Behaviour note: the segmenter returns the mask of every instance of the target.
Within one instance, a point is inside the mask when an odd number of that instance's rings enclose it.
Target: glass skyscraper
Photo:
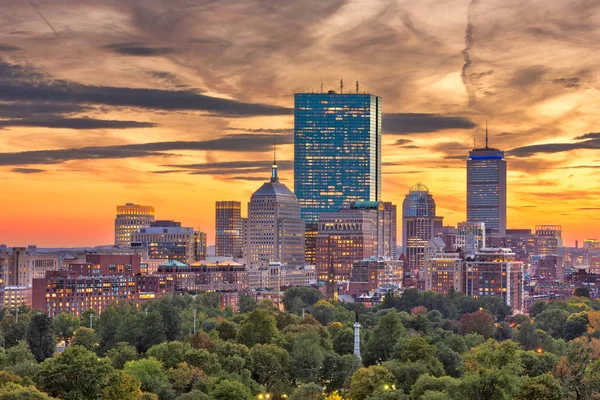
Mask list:
[[[473,222],[484,222],[487,232],[506,235],[506,189],[507,175],[506,164],[503,151],[488,147],[486,131],[486,147],[471,150],[467,162],[467,220]]]
[[[360,94],[356,93],[340,94],[330,91],[326,93],[295,93],[294,124],[294,189],[301,208],[301,218],[306,221],[306,244],[305,255],[307,264],[316,264],[316,244],[317,224],[320,212],[337,212],[342,206],[359,201],[379,201],[381,196],[381,105],[381,98],[370,94]]]
[[[300,203],[302,219],[310,223],[317,223],[319,212],[337,212],[343,205],[358,201],[379,201],[381,196],[381,98],[368,94],[338,94],[331,91],[327,93],[303,93],[295,94],[294,180],[294,191]]]

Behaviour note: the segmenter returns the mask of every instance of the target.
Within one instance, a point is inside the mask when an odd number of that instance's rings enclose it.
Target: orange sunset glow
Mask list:
[[[596,177],[600,164],[600,51],[600,5],[585,0],[530,1],[424,0],[411,3],[393,0],[223,1],[51,1],[3,2],[0,23],[0,173],[2,188],[0,212],[0,242],[11,246],[33,244],[44,247],[105,245],[113,243],[115,206],[129,202],[155,206],[157,219],[173,219],[208,233],[208,244],[214,244],[216,200],[237,200],[246,205],[251,195],[270,175],[275,136],[280,180],[293,190],[293,93],[338,89],[342,77],[347,91],[360,90],[380,96],[383,102],[383,199],[400,206],[410,187],[419,182],[428,186],[446,226],[465,220],[466,159],[475,142],[483,144],[486,120],[489,126],[490,144],[505,151],[508,171],[508,228],[531,228],[542,223],[562,225],[565,247],[599,235],[600,186]]]

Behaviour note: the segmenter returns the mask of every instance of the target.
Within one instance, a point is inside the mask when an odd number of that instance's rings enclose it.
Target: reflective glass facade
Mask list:
[[[294,188],[301,207],[301,217],[308,223],[317,223],[319,212],[336,212],[345,204],[356,201],[379,201],[381,192],[381,98],[368,94],[339,94],[330,93],[301,93],[295,95]]]
[[[504,159],[504,152],[496,149],[486,147],[486,148],[471,150],[467,162],[467,220],[474,222],[484,222],[486,230],[504,235],[506,231],[506,163]]]

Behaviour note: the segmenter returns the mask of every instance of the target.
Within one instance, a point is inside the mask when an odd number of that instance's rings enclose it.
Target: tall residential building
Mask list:
[[[243,220],[241,216],[241,202],[235,201],[216,201],[216,225],[215,250],[216,256],[230,256],[235,259],[239,259],[243,258],[243,246],[244,242],[243,233]]]
[[[424,252],[430,240],[442,229],[443,221],[443,217],[436,215],[436,209],[435,202],[427,187],[421,184],[418,184],[411,187],[403,203],[402,237],[403,245],[403,249],[407,262],[407,269],[424,271]]]
[[[117,206],[117,212],[115,220],[115,245],[120,247],[129,246],[131,242],[131,234],[136,232],[141,228],[149,227],[152,222],[154,222],[154,207],[130,203],[121,206]]]
[[[536,242],[535,237],[532,233],[531,229],[507,229],[506,234],[505,247],[511,248],[519,260],[524,261],[536,254]]]
[[[396,206],[388,202],[354,202],[336,212],[325,212],[320,214],[316,239],[316,262],[318,278],[322,281],[328,280],[331,274],[335,282],[348,281],[352,275],[352,266],[356,262],[373,256],[377,257],[396,258]]]
[[[295,93],[294,124],[294,187],[301,209],[301,217],[307,222],[306,241],[306,257],[308,263],[314,264],[316,255],[315,250],[317,224],[320,212],[336,212],[343,206],[356,201],[379,201],[381,196],[381,98],[370,94],[340,94],[330,91],[326,93]]]
[[[488,146],[488,136],[486,127],[486,147],[471,150],[467,162],[467,220],[473,222],[484,222],[488,232],[502,235],[506,234],[506,193],[507,175],[506,164],[503,151]]]
[[[248,207],[248,220],[247,224],[248,246],[247,261],[251,269],[256,269],[262,266],[268,266],[269,262],[277,261],[289,267],[296,267],[303,266],[305,262],[304,252],[305,238],[304,240],[305,224],[300,218],[300,206],[297,198],[287,187],[279,181],[277,167],[274,162],[270,181],[263,184],[251,197]]]
[[[458,231],[456,243],[456,248],[460,248],[468,254],[474,254],[476,250],[486,247],[486,232],[485,223],[481,222],[470,222],[459,222],[457,225],[457,231]]]
[[[138,232],[131,234],[131,240],[132,246],[139,246],[145,248],[148,253],[148,257],[152,259],[167,259],[189,264],[204,259],[206,254],[206,237],[205,233],[196,231],[190,227],[181,227],[181,222],[169,221],[158,221],[152,223],[150,227],[140,228]]]
[[[464,293],[468,296],[477,298],[487,296],[493,296],[501,298],[506,304],[510,306],[516,311],[523,311],[523,263],[516,260],[516,255],[509,248],[482,248],[475,255],[467,257],[464,272],[463,288]]]
[[[2,268],[2,278],[0,283],[7,286],[23,286],[30,287],[32,283],[32,279],[43,277],[47,271],[59,270],[59,259],[58,255],[45,253],[38,253],[35,246],[26,247],[14,247],[11,249],[0,250],[0,264]]]
[[[463,269],[464,263],[459,252],[445,252],[446,244],[441,237],[436,237],[431,240],[426,249],[425,256],[425,271],[424,275],[425,283],[425,290],[432,291],[436,293],[448,294],[452,287],[456,292],[461,293],[463,289]]]

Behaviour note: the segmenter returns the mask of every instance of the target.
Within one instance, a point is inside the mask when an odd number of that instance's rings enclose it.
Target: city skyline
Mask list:
[[[259,2],[186,6],[184,2],[130,4],[126,2],[45,2],[37,7],[43,18],[27,2],[7,4],[0,23],[0,176],[11,196],[5,196],[0,211],[0,243],[46,247],[89,246],[113,243],[115,205],[129,203],[153,205],[159,218],[174,219],[209,234],[209,243],[214,244],[214,201],[228,199],[246,203],[270,169],[272,136],[277,135],[279,164],[285,185],[293,189],[293,93],[334,89],[339,92],[340,77],[344,77],[344,92],[353,92],[357,80],[361,91],[380,96],[383,102],[382,199],[399,205],[410,187],[420,182],[430,189],[447,226],[466,220],[465,163],[474,140],[483,143],[485,120],[489,120],[490,146],[505,151],[508,171],[507,228],[533,228],[537,225],[562,225],[564,245],[600,236],[597,230],[600,190],[593,179],[597,164],[598,55],[589,51],[596,46],[600,32],[593,22],[600,12],[599,6],[584,1],[558,1],[539,7],[510,2],[427,1],[408,6],[377,0],[364,7],[361,2],[341,1],[272,7]]]

